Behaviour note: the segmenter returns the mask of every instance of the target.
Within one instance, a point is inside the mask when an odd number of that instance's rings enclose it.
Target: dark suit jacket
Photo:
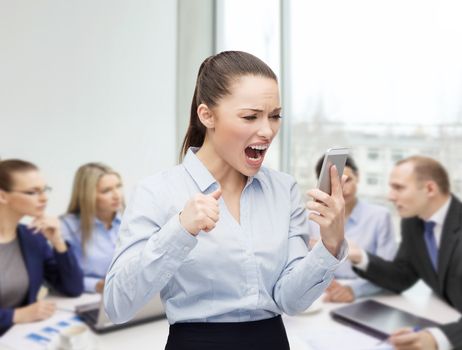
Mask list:
[[[30,304],[36,301],[38,291],[43,282],[46,281],[58,291],[69,296],[79,296],[83,291],[83,274],[75,258],[70,249],[64,253],[59,253],[50,247],[43,235],[32,233],[25,225],[18,225],[17,232],[22,254],[25,264],[29,280],[29,288],[26,300],[24,301],[23,306]],[[14,312],[13,308],[0,308],[0,336],[4,333],[11,327]]]
[[[424,222],[418,218],[403,219],[401,225],[402,241],[394,261],[386,261],[376,256],[368,254],[370,261],[366,271],[355,269],[358,275],[367,279],[380,286],[399,293],[409,288],[419,279],[423,279],[435,293],[453,307],[462,312],[462,204],[454,195],[444,222],[438,256],[438,271],[434,271],[424,240]],[[440,327],[456,349],[462,349],[462,318],[457,322],[443,325]]]

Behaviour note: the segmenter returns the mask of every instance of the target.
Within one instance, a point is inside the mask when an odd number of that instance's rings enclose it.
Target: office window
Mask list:
[[[370,173],[366,175],[366,181],[367,185],[371,186],[375,186],[379,185],[380,181],[379,180],[379,176],[378,174]]]
[[[398,150],[394,149],[392,150],[391,159],[393,163],[395,163],[404,158],[405,158],[405,152],[402,150]]]
[[[362,174],[375,173],[380,175],[362,179],[359,189],[360,195],[376,202],[385,202],[388,191],[388,176],[395,162],[410,155],[421,154],[436,158],[446,166],[455,185],[462,181],[462,173],[456,164],[462,164],[462,46],[457,44],[462,36],[462,22],[459,18],[462,11],[462,3],[436,0],[376,0],[356,0],[352,1],[334,0],[318,1],[314,0],[252,1],[219,0],[218,5],[217,49],[237,49],[250,51],[270,63],[277,72],[281,71],[286,100],[283,107],[290,111],[283,123],[291,128],[288,134],[290,152],[285,153],[289,158],[287,171],[294,175],[304,191],[316,185],[314,169],[317,160],[328,147],[349,146]],[[283,43],[278,36],[282,27],[285,32]],[[454,185],[455,192],[460,195],[460,186]],[[282,63],[279,57],[286,57]]]
[[[368,150],[368,160],[375,161],[373,160],[378,160],[380,156],[380,150],[376,148],[373,148]]]
[[[453,148],[462,148],[462,46],[456,44],[462,37],[462,24],[458,15],[462,10],[462,3],[432,0],[386,1],[357,0],[353,1],[331,0],[324,1],[306,0],[290,0],[288,17],[290,28],[290,76],[286,77],[291,93],[291,173],[295,174],[300,184],[306,189],[316,185],[315,175],[306,172],[306,167],[313,167],[316,160],[326,148],[334,146],[349,146],[363,175],[359,190],[361,195],[377,202],[385,201],[388,190],[388,175],[396,161],[412,154],[423,154],[438,158],[448,169],[454,182],[459,184],[462,174],[453,164],[462,163],[462,153],[456,153]]]

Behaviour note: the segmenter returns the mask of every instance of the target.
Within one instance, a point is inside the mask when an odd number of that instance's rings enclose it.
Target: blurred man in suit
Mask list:
[[[451,195],[447,172],[439,162],[428,157],[414,156],[399,161],[391,172],[389,199],[393,202],[402,218],[401,227],[402,240],[394,261],[388,261],[355,247],[350,248],[350,258],[358,275],[368,279],[375,284],[399,293],[411,287],[420,278],[441,298],[458,310],[462,312],[462,203],[455,196]],[[462,349],[462,318],[457,322],[415,332],[409,329],[397,330],[389,339],[396,349],[436,349],[440,350],[455,349]]]

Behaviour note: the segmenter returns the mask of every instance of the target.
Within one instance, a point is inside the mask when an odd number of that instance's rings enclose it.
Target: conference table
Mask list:
[[[391,349],[387,343],[381,343],[377,340],[354,329],[334,321],[329,314],[329,311],[342,305],[337,303],[324,303],[320,298],[305,312],[295,316],[283,316],[290,344],[292,350],[345,349],[358,350]],[[442,323],[452,322],[459,319],[460,313],[446,304],[434,295],[423,282],[419,282],[403,294],[399,295],[389,293],[370,297],[373,299],[429,319]],[[163,350],[167,339],[169,326],[166,319],[156,321],[124,329],[101,335],[93,335],[96,345],[95,349],[101,350],[136,349]],[[74,306],[90,301],[94,301],[100,296],[87,294],[75,299],[53,297],[59,309],[69,310]],[[5,341],[27,330],[27,325],[17,325],[4,335]],[[0,339],[0,350],[16,350],[15,344],[2,345],[2,339]]]

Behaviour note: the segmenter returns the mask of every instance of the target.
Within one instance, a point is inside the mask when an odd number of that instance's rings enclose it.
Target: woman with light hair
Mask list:
[[[67,213],[60,218],[63,235],[76,256],[84,274],[84,287],[86,292],[103,292],[104,279],[114,251],[121,219],[120,213],[123,207],[122,181],[120,175],[108,166],[101,163],[89,163],[81,166],[75,175],[72,193]]]

